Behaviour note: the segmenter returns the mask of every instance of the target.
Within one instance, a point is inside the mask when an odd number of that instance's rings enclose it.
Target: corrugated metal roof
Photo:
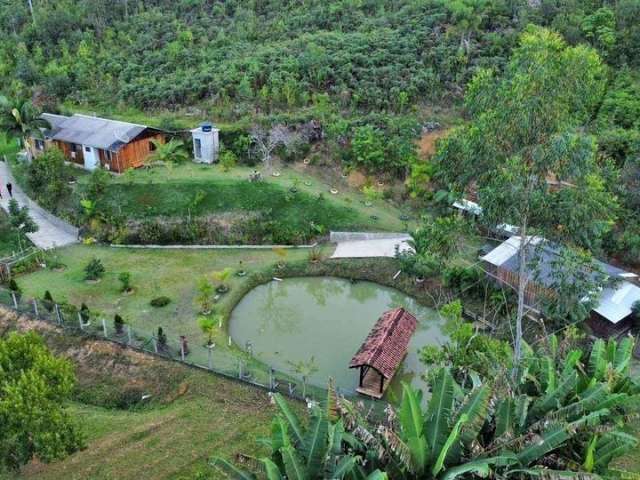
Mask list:
[[[634,303],[640,301],[640,288],[624,280],[617,288],[608,288],[604,289],[601,295],[599,305],[593,310],[614,324],[622,320],[631,314]]]
[[[41,115],[52,124],[52,129],[47,132],[47,136],[55,140],[89,146],[106,150],[116,151],[124,145],[128,143],[149,127],[147,126],[79,114],[68,117],[50,114]]]
[[[376,323],[360,348],[351,360],[349,368],[355,368],[363,366],[371,366],[387,379],[391,378],[406,354],[409,342],[417,326],[417,319],[403,308],[397,308],[383,314]]]
[[[612,323],[616,323],[630,314],[632,303],[640,298],[640,288],[626,281],[622,281],[618,287],[613,286],[606,288],[601,292],[599,306],[593,309]],[[527,257],[535,263],[536,272],[535,281],[548,287],[553,284],[553,262],[557,259],[561,246],[545,240],[539,237],[529,238]],[[490,264],[515,273],[519,272],[519,260],[518,256],[521,246],[521,236],[512,236],[486,255],[480,258]],[[627,272],[617,267],[596,260],[596,263],[605,274],[613,280],[638,277],[633,273]],[[534,275],[528,265],[527,272],[532,277]],[[596,271],[590,273],[596,276]]]

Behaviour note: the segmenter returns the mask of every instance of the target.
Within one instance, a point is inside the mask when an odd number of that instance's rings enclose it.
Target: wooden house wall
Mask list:
[[[626,333],[632,328],[633,324],[631,316],[627,317],[615,324],[609,321],[594,311],[592,311],[590,316],[586,322],[593,334],[599,337],[604,338],[617,337]]]
[[[154,140],[164,144],[165,136],[161,133],[156,133],[152,134],[143,134],[123,147],[113,155],[113,159],[109,169],[121,173],[129,168],[137,168],[142,166],[144,162],[151,152],[151,141]]]
[[[553,297],[557,294],[551,290],[533,281],[529,281],[525,290],[525,304],[530,307],[537,308],[539,303],[545,298]],[[510,286],[517,292],[519,281],[519,275],[516,273],[502,268],[491,265],[485,265],[487,273],[494,277],[498,282]]]

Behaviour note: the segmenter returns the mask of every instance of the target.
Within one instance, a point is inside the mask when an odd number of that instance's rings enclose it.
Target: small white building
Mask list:
[[[210,164],[218,161],[219,142],[219,130],[212,124],[208,122],[203,122],[198,128],[191,130],[193,142],[193,151],[194,161],[198,163],[205,163]]]

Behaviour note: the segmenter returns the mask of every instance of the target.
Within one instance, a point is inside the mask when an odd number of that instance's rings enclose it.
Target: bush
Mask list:
[[[125,322],[123,318],[118,314],[115,314],[114,319],[114,328],[116,332],[116,334],[122,334],[124,329]]]
[[[101,278],[105,271],[105,269],[100,259],[95,257],[84,267],[85,275],[85,280],[97,280]]]
[[[224,150],[220,156],[220,164],[223,170],[223,171],[227,172],[237,165],[237,158],[233,151],[229,150]]]
[[[120,280],[121,286],[121,292],[130,292],[132,288],[130,283],[131,275],[129,272],[121,272],[118,277],[119,282]]]
[[[165,333],[164,332],[162,327],[158,327],[157,336],[157,343],[159,348],[165,348],[167,345],[167,338]]]
[[[88,323],[90,319],[90,311],[87,305],[83,302],[81,305],[80,311],[79,311],[81,319],[84,324]]]
[[[53,310],[55,303],[53,298],[49,290],[46,290],[43,299],[43,303],[46,309],[50,312]]]
[[[163,307],[167,305],[171,302],[170,298],[166,296],[160,296],[155,298],[154,298],[150,301],[150,305],[154,307],[159,308]]]
[[[9,282],[8,285],[9,290],[17,295],[21,294],[21,290],[15,279],[12,278]]]

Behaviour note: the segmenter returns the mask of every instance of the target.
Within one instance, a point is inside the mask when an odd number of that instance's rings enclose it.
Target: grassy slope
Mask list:
[[[0,335],[14,329],[37,329],[56,354],[69,357],[75,365],[78,382],[75,400],[67,406],[87,437],[87,448],[61,461],[46,465],[35,462],[25,467],[18,477],[14,474],[0,475],[0,480],[63,479],[67,480],[102,479],[134,480],[145,479],[192,479],[200,472],[207,473],[202,478],[219,478],[206,463],[211,456],[218,455],[231,459],[239,452],[259,455],[264,452],[255,440],[268,434],[269,425],[274,412],[266,392],[197,370],[118,347],[108,342],[82,338],[64,333],[45,324],[7,316],[0,310]],[[151,403],[130,409],[103,408],[110,401],[101,388],[104,384],[116,398],[127,391],[134,393],[125,397],[140,400],[142,392],[151,394]]]
[[[349,187],[344,179],[337,180],[331,185],[311,174],[300,164],[295,168],[287,166],[282,168],[280,177],[267,177],[262,183],[248,183],[248,176],[255,168],[239,166],[226,173],[218,166],[201,166],[190,162],[170,170],[159,168],[135,171],[131,178],[117,177],[114,185],[108,191],[110,202],[121,207],[125,214],[138,218],[151,215],[186,216],[197,191],[202,191],[206,196],[192,213],[199,215],[229,211],[260,211],[271,210],[274,217],[293,227],[306,226],[312,221],[334,229],[392,230],[403,231],[406,225],[400,218],[403,212],[384,200],[374,200],[372,206],[365,206],[365,199],[362,193]],[[289,194],[289,189],[295,185],[299,191],[296,195]],[[329,190],[334,187],[338,189],[338,195],[332,195]],[[318,199],[321,194],[324,199],[320,204]]]
[[[211,456],[218,455],[230,458],[237,453],[257,454],[261,451],[255,440],[268,434],[268,428],[273,412],[265,393],[205,374],[193,373],[189,379],[194,390],[169,405],[138,411],[108,409],[77,403],[70,404],[71,412],[81,423],[88,436],[88,448],[62,461],[49,465],[30,465],[24,472],[22,479],[63,479],[67,480],[94,479],[116,479],[120,480],[193,478],[198,471],[211,472],[206,463]]]

